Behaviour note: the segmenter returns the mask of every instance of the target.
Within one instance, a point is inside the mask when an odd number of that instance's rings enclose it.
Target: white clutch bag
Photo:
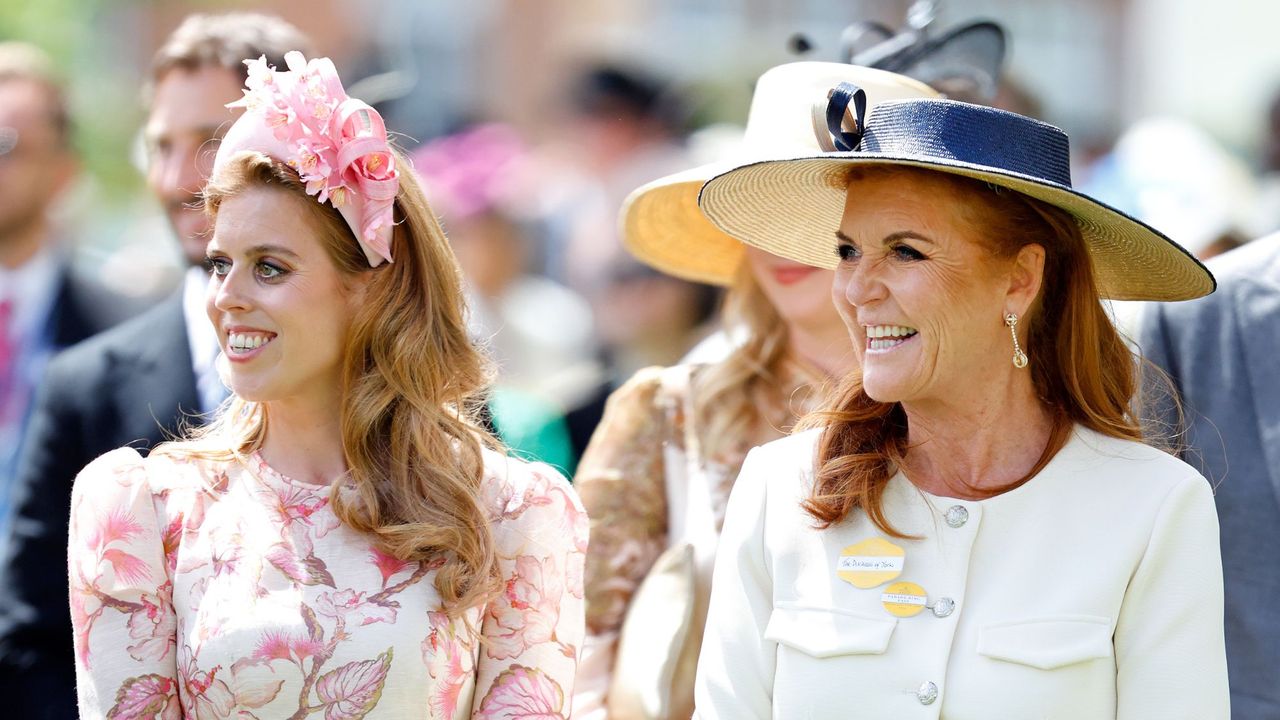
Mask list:
[[[686,541],[669,548],[660,555],[633,597],[620,633],[608,698],[609,719],[614,720],[671,720],[689,718],[693,712],[693,685],[702,636],[693,629],[696,598],[696,571],[693,546]]]

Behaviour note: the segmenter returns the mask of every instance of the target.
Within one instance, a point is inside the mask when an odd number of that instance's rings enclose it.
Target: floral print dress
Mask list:
[[[82,719],[248,719],[467,718],[567,718],[583,628],[583,573],[588,521],[574,492],[554,470],[485,451],[485,494],[490,505],[504,591],[496,600],[451,619],[443,612],[434,581],[440,562],[403,562],[380,552],[366,535],[342,525],[330,507],[328,487],[301,483],[273,471],[256,453],[245,463],[140,456],[128,447],[102,456],[79,474],[73,491],[69,562],[80,710]]]

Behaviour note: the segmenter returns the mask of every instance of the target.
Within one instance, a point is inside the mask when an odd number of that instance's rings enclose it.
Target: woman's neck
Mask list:
[[[267,430],[260,451],[265,461],[275,470],[289,477],[306,483],[324,485],[330,484],[347,472],[347,468],[341,432],[339,403],[330,401],[281,400],[267,403]]]
[[[1020,371],[1005,387],[1003,392],[965,393],[966,401],[957,405],[942,402],[903,403],[908,419],[908,447],[901,469],[917,487],[936,495],[974,499],[990,497],[991,491],[1018,482],[1036,467],[1053,435],[1054,417],[1035,394],[1028,374]]]

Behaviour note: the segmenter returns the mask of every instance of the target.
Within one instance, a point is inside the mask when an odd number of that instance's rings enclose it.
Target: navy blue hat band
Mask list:
[[[859,150],[865,152],[953,161],[999,169],[1064,187],[1071,188],[1069,144],[1067,135],[1056,127],[1003,110],[951,101],[914,100],[906,102],[886,102],[873,109],[867,120]]]

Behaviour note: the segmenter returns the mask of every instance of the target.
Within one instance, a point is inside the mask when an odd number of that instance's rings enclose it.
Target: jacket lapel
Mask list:
[[[182,296],[180,292],[166,300],[151,313],[148,322],[138,326],[139,330],[128,347],[119,349],[116,355],[114,392],[124,428],[130,439],[146,438],[150,446],[181,431],[181,419],[186,416],[188,424],[198,424],[199,403],[182,305]]]

